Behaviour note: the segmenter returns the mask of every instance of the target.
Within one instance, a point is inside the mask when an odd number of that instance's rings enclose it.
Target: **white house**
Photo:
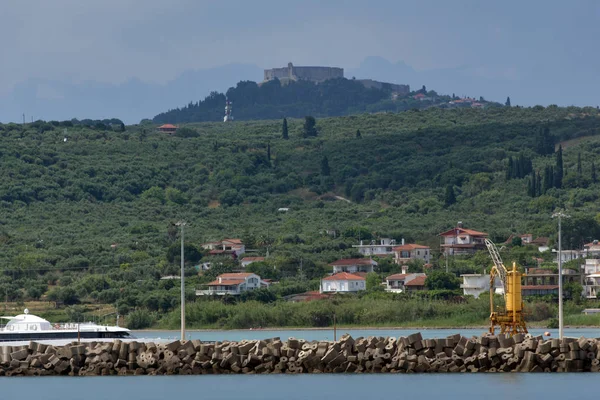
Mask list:
[[[598,240],[594,240],[593,242],[585,244],[584,246],[584,250],[586,257],[596,257],[600,256],[600,244]]]
[[[386,291],[394,293],[401,293],[406,291],[405,285],[409,282],[417,278],[423,276],[427,276],[423,273],[407,273],[407,269],[406,266],[403,266],[401,274],[394,274],[386,277]]]
[[[262,281],[258,275],[251,273],[227,273],[218,276],[215,281],[210,282],[208,285],[208,289],[204,290],[196,290],[196,295],[238,295],[246,291],[256,290],[264,286],[268,286],[268,283]]]
[[[600,293],[600,259],[586,259],[584,267],[584,290],[586,298],[597,298]]]
[[[410,261],[415,259],[424,261],[425,264],[429,264],[431,256],[431,249],[427,246],[420,245],[416,244],[405,244],[393,248],[394,256],[394,260],[396,264],[402,265]]]
[[[235,254],[237,257],[245,253],[245,247],[243,243],[240,239],[225,239],[215,242],[211,242],[205,243],[201,245],[205,250],[209,250],[209,255],[224,255]]]
[[[476,298],[478,298],[480,294],[485,292],[489,292],[490,288],[490,274],[462,274],[463,283],[459,286],[463,289],[463,295],[472,295]]]
[[[366,290],[366,283],[365,278],[345,272],[342,272],[322,279],[321,282],[320,293],[332,292],[356,292]]]
[[[357,259],[341,259],[334,262],[328,265],[333,266],[333,275],[341,272],[356,273],[360,272],[365,273],[374,272],[374,267],[378,265],[377,262],[369,258],[361,258]]]
[[[562,249],[561,254],[562,263],[568,262],[569,261],[578,259],[585,258],[586,254],[583,250],[563,250]],[[556,258],[554,262],[558,263],[559,261],[559,254],[558,250],[554,249],[551,251],[556,254]]]
[[[255,262],[263,262],[265,261],[265,257],[245,257],[241,260],[241,264],[242,268],[246,268],[249,265]]]
[[[383,239],[369,241],[369,242],[361,240],[359,245],[353,245],[352,247],[357,249],[359,253],[366,256],[375,255],[389,255],[393,254],[393,247],[396,246],[396,242],[394,239],[386,238],[381,238]]]

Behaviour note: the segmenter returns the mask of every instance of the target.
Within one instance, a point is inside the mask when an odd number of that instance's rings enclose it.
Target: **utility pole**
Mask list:
[[[559,339],[563,339],[563,332],[564,328],[563,323],[563,285],[562,262],[562,251],[561,228],[561,219],[570,217],[561,211],[559,211],[552,214],[552,218],[558,218],[558,278],[559,286],[558,291],[559,311]]]
[[[180,273],[181,291],[181,341],[185,340],[185,292],[184,269],[184,227],[187,223],[183,221],[180,221],[175,224],[181,227],[181,269]]]

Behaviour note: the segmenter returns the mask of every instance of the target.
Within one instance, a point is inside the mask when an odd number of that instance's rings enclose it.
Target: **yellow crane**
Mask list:
[[[521,278],[525,275],[515,269],[517,264],[513,263],[512,270],[507,270],[503,263],[496,245],[491,241],[485,238],[485,243],[487,247],[494,264],[490,272],[490,333],[494,334],[497,326],[501,327],[499,332],[511,336],[517,333],[528,333],[523,314],[523,305],[521,289]],[[493,300],[494,290],[494,283],[496,276],[499,276],[504,290],[505,306],[505,310],[494,310],[494,304]]]

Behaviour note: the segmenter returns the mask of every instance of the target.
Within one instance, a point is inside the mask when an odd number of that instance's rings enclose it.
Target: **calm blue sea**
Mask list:
[[[366,375],[269,375],[173,376],[107,377],[82,377],[0,378],[0,399],[89,400],[157,400],[194,399],[229,400],[328,400],[339,399],[348,400],[399,399],[418,400],[433,399],[538,400],[598,399],[595,383],[597,377],[587,374],[498,374],[494,374]]]
[[[206,341],[237,341],[245,339],[262,339],[276,337],[286,340],[290,337],[301,338],[308,341],[317,340],[333,340],[334,336],[333,330],[263,330],[194,331],[186,331],[186,339],[198,339]],[[345,332],[350,334],[355,338],[372,336],[391,337],[407,336],[416,332],[421,332],[424,338],[444,338],[453,334],[460,333],[464,336],[478,336],[487,331],[483,329],[375,329],[361,330],[340,328],[336,330],[338,340]],[[175,340],[180,338],[180,331],[138,331],[133,333],[138,338],[169,340]],[[579,337],[583,336],[587,337],[600,338],[600,327],[596,328],[564,329],[565,336]],[[551,337],[558,338],[558,329],[531,329],[530,334],[539,335],[550,331]]]
[[[310,400],[395,399],[421,400],[432,399],[538,400],[598,399],[595,381],[600,377],[590,374],[525,374],[507,373],[483,374],[431,374],[333,375],[329,374],[293,375],[148,376],[104,377],[28,377],[0,378],[0,400],[25,399],[66,400],[165,400],[193,399],[228,400],[285,400],[306,399]],[[234,340],[279,337],[283,340],[293,337],[309,340],[333,339],[332,330],[295,330],[287,331],[253,330],[249,331],[188,331],[188,338],[207,340]],[[338,329],[338,337],[347,332],[355,336],[405,336],[418,330],[352,330]],[[466,336],[479,335],[483,331],[470,329],[456,330],[437,329],[433,330],[420,330],[426,338],[445,337],[451,334],[460,333]],[[135,332],[138,338],[159,339],[178,339],[179,332],[146,332]],[[600,337],[600,329],[566,329],[564,335],[571,336]],[[541,334],[546,330],[532,330],[532,334]],[[557,330],[550,330],[552,337],[557,337]]]

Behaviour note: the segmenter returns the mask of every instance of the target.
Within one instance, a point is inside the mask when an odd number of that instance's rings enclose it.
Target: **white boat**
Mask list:
[[[91,322],[85,323],[71,323],[53,324],[43,318],[30,314],[26,308],[23,314],[15,316],[0,316],[1,319],[9,320],[5,326],[0,326],[0,342],[17,342],[34,340],[40,342],[59,341],[67,343],[74,340],[89,341],[98,341],[120,339],[134,339],[129,329],[124,328],[117,326],[105,326],[96,324]]]

